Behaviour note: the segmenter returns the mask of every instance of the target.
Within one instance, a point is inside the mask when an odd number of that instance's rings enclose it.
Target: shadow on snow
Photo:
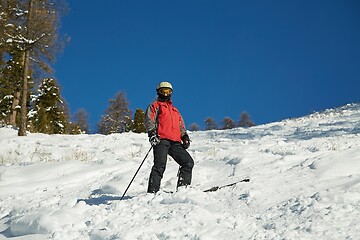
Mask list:
[[[95,197],[91,196],[89,198],[85,199],[78,199],[77,202],[78,203],[82,201],[83,201],[88,205],[99,205],[103,204],[107,205],[111,204],[111,201],[113,201],[128,200],[134,198],[130,196],[124,196],[122,200],[121,197],[122,196],[117,196],[104,194]]]

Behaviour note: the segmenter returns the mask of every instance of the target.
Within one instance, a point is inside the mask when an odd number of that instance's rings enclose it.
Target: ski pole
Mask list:
[[[180,174],[180,170],[181,166],[180,165],[177,173],[178,180],[176,188],[176,191],[178,191],[179,180],[181,180],[179,178]]]
[[[120,200],[122,200],[124,197],[129,188],[136,176],[142,166],[146,159],[153,147],[152,145],[151,147],[144,158],[136,172],[132,179],[127,187]]]

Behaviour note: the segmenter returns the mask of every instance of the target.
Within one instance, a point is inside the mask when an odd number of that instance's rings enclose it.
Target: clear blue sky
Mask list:
[[[120,0],[90,1],[68,0],[70,11],[63,19],[61,31],[72,38],[66,46],[54,65],[56,77],[62,87],[62,93],[72,112],[84,107],[90,114],[90,122],[93,129],[108,106],[108,100],[114,97],[118,91],[125,91],[133,112],[137,108],[145,109],[156,96],[155,89],[159,81],[170,81],[174,88],[173,98],[174,104],[181,112],[188,127],[193,121],[202,127],[206,117],[213,117],[219,124],[225,116],[237,121],[241,112],[246,111],[251,115],[256,125],[308,114],[315,111],[360,101],[360,1],[356,0],[269,0],[215,0],[182,0],[130,1]]]

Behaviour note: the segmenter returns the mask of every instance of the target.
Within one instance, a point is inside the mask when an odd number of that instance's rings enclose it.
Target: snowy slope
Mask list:
[[[337,239],[360,239],[360,104],[350,104],[343,107],[296,119],[291,119],[246,129],[219,130],[189,133],[193,141],[189,151],[195,161],[192,187],[179,190],[173,194],[165,192],[175,189],[178,166],[170,157],[162,184],[162,191],[155,195],[145,193],[153,156],[151,152],[123,201],[119,200],[150,146],[145,134],[84,135],[74,136],[30,134],[26,137],[17,137],[17,132],[9,128],[0,128],[0,239],[116,239]],[[221,183],[226,183],[246,176],[251,178],[250,183],[242,183],[213,192],[205,193],[200,190]]]

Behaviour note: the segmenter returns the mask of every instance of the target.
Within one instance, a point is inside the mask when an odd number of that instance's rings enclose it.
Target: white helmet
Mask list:
[[[165,100],[170,100],[172,96],[172,92],[173,90],[172,85],[168,82],[160,82],[157,87],[156,91],[160,99]]]
[[[168,82],[160,82],[157,87],[156,90],[159,90],[161,88],[171,88],[169,89],[173,90],[172,85]]]

